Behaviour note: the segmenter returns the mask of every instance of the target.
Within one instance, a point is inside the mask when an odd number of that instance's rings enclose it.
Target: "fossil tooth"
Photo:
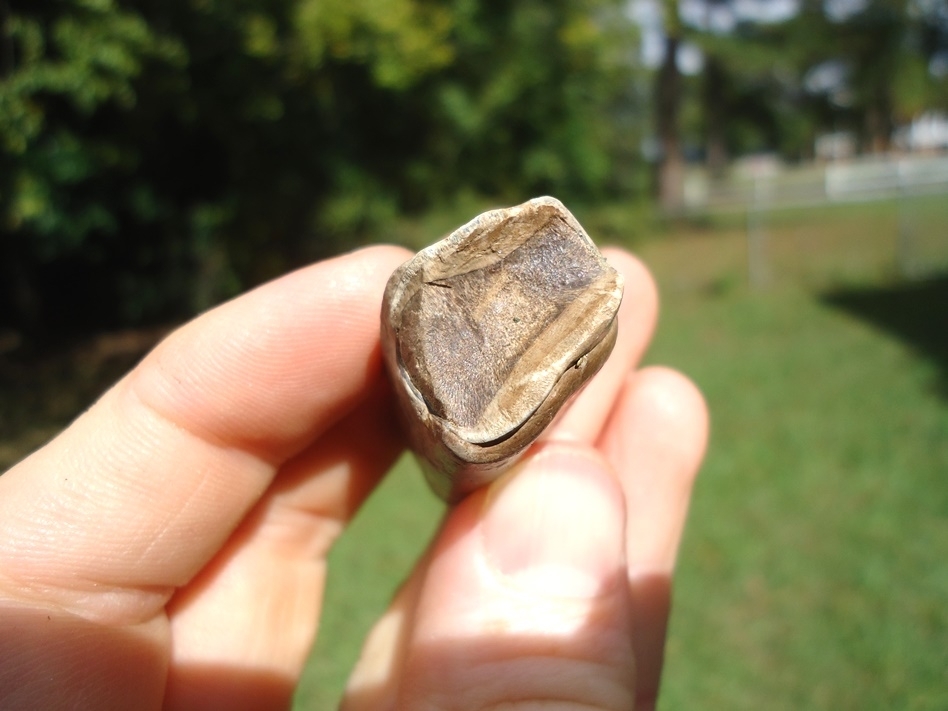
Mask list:
[[[435,493],[452,503],[497,477],[540,435],[566,401],[602,366],[613,348],[617,333],[617,313],[622,296],[622,276],[609,266],[573,215],[556,199],[542,196],[515,207],[485,212],[397,268],[387,284],[382,307],[382,351],[409,440]]]

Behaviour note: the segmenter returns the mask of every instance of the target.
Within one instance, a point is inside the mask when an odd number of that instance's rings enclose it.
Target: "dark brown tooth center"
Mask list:
[[[570,236],[568,224],[555,217],[541,226],[531,238],[490,265],[428,282],[406,303],[399,339],[413,344],[413,348],[401,354],[404,368],[434,414],[467,429],[477,426],[487,407],[503,389],[512,370],[525,351],[537,342],[578,294],[602,274],[603,266],[586,245]]]

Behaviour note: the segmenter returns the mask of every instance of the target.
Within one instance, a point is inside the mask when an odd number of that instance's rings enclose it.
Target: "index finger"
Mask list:
[[[372,248],[308,267],[264,286],[206,314],[174,333],[57,439],[0,477],[0,570],[7,586],[102,621],[131,622],[146,618],[164,604],[174,587],[185,584],[224,542],[270,482],[279,465],[306,446],[358,404],[379,376],[378,315],[384,281],[406,254],[395,248]]]

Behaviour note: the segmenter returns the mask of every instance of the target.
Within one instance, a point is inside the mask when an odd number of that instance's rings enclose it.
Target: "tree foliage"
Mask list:
[[[547,191],[588,198],[622,187],[616,159],[629,139],[613,120],[628,99],[632,29],[615,0],[495,0],[151,0],[3,0],[0,42],[0,258],[4,268],[3,320],[28,329],[161,318],[199,308],[288,267],[357,243],[399,212],[422,209],[466,192],[512,200]]]
[[[873,0],[843,4],[849,14],[832,14],[830,0],[801,0],[799,11],[778,23],[739,16],[748,3],[706,0],[707,7],[730,9],[738,19],[726,32],[681,22],[675,0],[662,0],[673,46],[698,43],[705,56],[703,77],[681,77],[672,58],[648,77],[624,0],[0,0],[0,325],[38,332],[178,317],[286,269],[378,236],[395,216],[475,195],[509,203],[546,192],[571,201],[640,196],[644,163],[639,148],[651,115],[667,157],[701,139],[719,170],[728,154],[775,149],[790,158],[807,157],[819,130],[854,129],[866,147],[883,148],[892,126],[931,106],[948,106],[948,12],[940,0]],[[814,78],[836,71],[837,81],[821,86]],[[684,174],[680,160],[667,175]]]
[[[802,0],[797,12],[778,22],[754,21],[740,15],[740,4],[729,0],[703,0],[706,7],[730,10],[735,25],[724,33],[709,27],[688,27],[687,38],[700,46],[705,56],[702,118],[709,157],[724,150],[732,156],[755,150],[775,150],[792,160],[811,156],[815,137],[821,132],[846,130],[854,132],[864,150],[886,150],[895,125],[907,123],[928,108],[948,105],[948,68],[940,76],[931,68],[939,55],[948,64],[948,6],[936,0],[866,0],[860,3]]]

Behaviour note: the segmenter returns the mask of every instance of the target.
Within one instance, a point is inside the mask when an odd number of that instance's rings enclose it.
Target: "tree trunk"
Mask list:
[[[0,78],[8,77],[13,72],[14,66],[14,50],[12,38],[8,35],[8,28],[10,17],[9,7],[6,0],[0,0]]]
[[[680,39],[675,26],[677,22],[677,3],[667,3],[670,8],[668,15],[674,10],[676,17],[675,23],[666,18],[667,31],[665,57],[656,77],[654,92],[656,128],[660,149],[660,160],[658,168],[658,190],[659,202],[663,210],[672,214],[680,212],[684,206],[684,162],[681,151],[679,125],[682,86],[682,82],[676,59]]]
[[[891,110],[885,97],[881,97],[866,111],[865,120],[866,147],[870,153],[877,154],[886,153],[890,147],[891,134],[893,129]]]
[[[728,159],[726,141],[726,113],[724,95],[727,82],[727,77],[721,62],[714,57],[708,55],[705,60],[704,75],[704,105],[706,125],[706,163],[709,173],[713,179],[720,179],[724,174]]]

